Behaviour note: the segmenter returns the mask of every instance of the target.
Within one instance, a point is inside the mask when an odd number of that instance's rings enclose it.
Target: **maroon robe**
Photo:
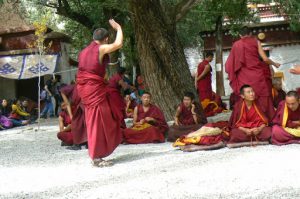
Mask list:
[[[168,126],[165,120],[165,118],[163,114],[160,109],[156,106],[151,104],[148,111],[144,113],[143,105],[139,105],[137,106],[138,112],[138,116],[137,120],[138,122],[143,119],[147,117],[151,117],[155,119],[157,121],[153,124],[152,122],[151,126],[142,130],[135,130],[131,128],[125,129],[124,134],[125,140],[127,143],[134,144],[150,143],[165,142],[165,138],[164,136],[168,129]]]
[[[73,143],[73,137],[72,128],[71,131],[69,131],[59,132],[57,135],[58,139],[59,139],[63,142],[68,145],[73,145],[74,141]],[[64,125],[64,127],[66,127],[71,124],[71,120],[67,112],[65,111],[61,111],[63,112],[60,112],[59,116],[62,117]]]
[[[284,130],[283,126],[291,128],[296,128],[300,126],[294,124],[292,121],[299,121],[300,119],[300,105],[296,111],[293,111],[289,109],[289,108],[285,106],[285,101],[281,101],[283,102],[280,102],[277,110],[272,122],[273,122],[272,135],[272,144],[279,145],[291,144],[296,143],[300,143],[300,138],[290,134]],[[285,119],[283,118],[288,118],[284,122]]]
[[[253,135],[249,136],[241,130],[237,128],[241,127],[248,128],[253,128],[258,127],[264,124],[268,125],[268,119],[264,114],[259,105],[255,102],[254,102],[252,106],[248,111],[248,109],[244,101],[245,100],[241,100],[235,104],[229,123],[230,129],[231,129],[229,143],[249,142],[252,141],[267,141],[270,139],[271,135],[271,128],[269,127],[265,127],[259,134],[255,136]]]
[[[197,89],[199,97],[199,102],[203,101],[205,99],[209,99],[211,100],[213,95],[212,86],[212,79],[211,81],[212,76],[212,72],[210,69],[210,72],[202,79],[197,82]],[[197,71],[198,76],[200,76],[204,70],[206,65],[209,65],[209,63],[208,61],[204,59],[201,63],[199,63]]]
[[[122,80],[122,76],[121,75],[117,73],[110,78],[109,81],[108,89],[109,97],[112,100],[114,100],[114,106],[111,107],[113,112],[115,113],[115,115],[118,119],[122,128],[126,128],[126,125],[124,120],[126,116],[126,111],[125,113],[126,105],[123,98],[121,94],[121,88],[123,88],[119,85],[119,81]]]
[[[60,89],[60,92],[66,95],[66,97],[70,100],[71,104],[71,109],[73,117],[72,118],[72,129],[74,144],[82,144],[87,142],[87,133],[85,123],[85,117],[84,108],[79,97],[76,85],[67,85]]]
[[[195,122],[190,108],[188,108],[182,103],[179,105],[180,109],[179,121],[180,125],[178,126],[174,125],[169,128],[168,135],[168,141],[173,142],[177,140],[178,138],[182,136],[197,130],[200,129],[203,125],[207,123],[207,120],[203,113],[201,112],[199,108],[196,108],[199,106],[196,106],[195,111],[197,115],[198,123],[197,125]]]
[[[240,95],[239,91],[242,86],[246,84],[251,86],[255,92],[257,99],[258,103],[261,107],[265,115],[269,118],[273,118],[275,112],[269,87],[265,74],[264,68],[266,67],[264,63],[259,59],[258,46],[258,42],[256,38],[250,37],[244,37],[234,43],[228,58],[225,65],[225,70],[228,74],[230,85],[233,91],[236,96]]]
[[[109,60],[108,54],[104,56],[102,65],[99,61],[99,46],[96,42],[92,42],[89,46],[82,51],[79,56],[79,70],[77,76],[77,86],[79,95],[85,108],[85,116],[88,139],[88,146],[89,154],[92,159],[101,158],[105,157],[111,154],[122,141],[122,132],[119,121],[115,117],[111,107],[115,101],[109,100],[108,96],[107,85],[104,79],[107,64]]]

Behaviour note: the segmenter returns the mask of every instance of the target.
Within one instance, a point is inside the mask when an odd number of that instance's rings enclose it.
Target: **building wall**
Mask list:
[[[0,77],[0,99],[11,99],[16,98],[16,81],[11,79],[7,79]]]

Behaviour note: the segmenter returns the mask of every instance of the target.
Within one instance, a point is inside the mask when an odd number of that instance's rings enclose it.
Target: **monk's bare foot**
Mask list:
[[[235,148],[244,147],[248,147],[262,145],[267,145],[270,143],[266,141],[256,141],[254,142],[249,142],[233,143],[227,144],[227,147],[230,148]]]
[[[92,161],[92,165],[96,167],[108,167],[113,166],[113,162],[112,161],[108,161],[101,159],[95,159]]]

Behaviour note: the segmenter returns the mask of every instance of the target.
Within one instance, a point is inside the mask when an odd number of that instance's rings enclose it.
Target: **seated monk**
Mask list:
[[[229,140],[227,146],[230,148],[243,146],[247,146],[255,144],[267,144],[271,136],[271,128],[267,126],[269,119],[265,116],[261,110],[260,105],[256,102],[255,98],[255,94],[253,88],[248,85],[243,85],[240,89],[241,100],[235,104],[229,123],[229,126],[231,131]],[[240,144],[234,144],[238,142]]]
[[[273,117],[272,140],[272,144],[281,145],[287,144],[300,143],[300,113],[299,98],[299,94],[295,91],[291,91],[287,93],[285,100],[280,103],[274,118]]]
[[[154,143],[165,142],[165,138],[164,136],[167,130],[168,130],[168,126],[166,122],[163,114],[160,109],[156,106],[150,103],[151,99],[151,94],[145,91],[142,96],[142,104],[135,107],[134,112],[133,127],[124,130],[124,138],[126,143],[134,144],[149,143]]]
[[[126,108],[125,112],[126,110],[126,118],[133,118],[133,114],[134,108],[135,108],[137,104],[135,100],[135,99],[132,98],[131,95],[126,95],[125,98]]]
[[[59,117],[59,127],[60,131],[57,135],[58,139],[59,139],[62,141],[61,146],[72,146],[73,144],[73,135],[71,131],[71,119],[67,111],[67,107],[66,103],[62,103],[61,106],[62,111],[60,112]]]
[[[168,135],[168,141],[173,142],[180,137],[196,130],[200,128],[205,124],[207,123],[206,117],[205,116],[202,111],[201,107],[194,102],[195,96],[192,92],[186,92],[184,95],[182,103],[178,106],[176,112],[175,117],[175,121],[174,125],[169,128]]]
[[[272,94],[273,104],[275,108],[278,108],[279,103],[284,100],[285,100],[286,93],[282,89],[282,81],[279,79],[274,79],[273,81]]]

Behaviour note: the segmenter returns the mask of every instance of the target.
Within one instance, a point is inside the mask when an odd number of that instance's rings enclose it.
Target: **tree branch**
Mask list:
[[[174,15],[173,15],[176,22],[177,22],[183,18],[188,12],[191,9],[201,2],[201,0],[183,0],[181,1],[175,6]]]

